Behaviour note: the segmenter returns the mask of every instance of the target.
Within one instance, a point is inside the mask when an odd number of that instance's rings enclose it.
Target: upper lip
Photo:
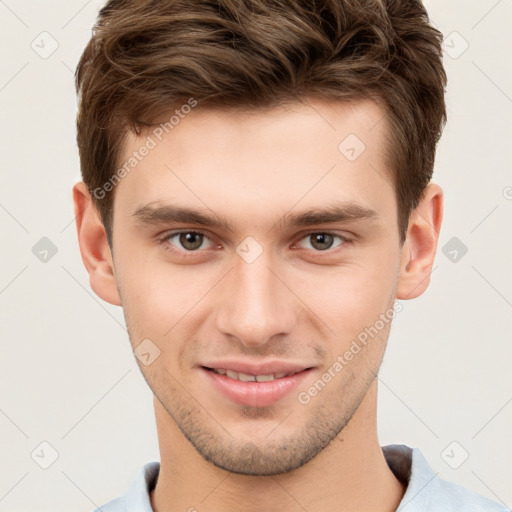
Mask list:
[[[281,373],[285,373],[287,374],[300,372],[311,368],[313,366],[304,364],[281,361],[271,361],[255,363],[241,361],[223,360],[222,361],[210,362],[201,365],[201,366],[212,369],[221,369],[230,370],[238,373],[242,373],[250,375],[267,375]]]

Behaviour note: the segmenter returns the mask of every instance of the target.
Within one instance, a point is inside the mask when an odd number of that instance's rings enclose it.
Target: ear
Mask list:
[[[430,276],[436,252],[443,214],[443,192],[440,186],[431,182],[426,188],[419,204],[411,213],[405,242],[403,246],[401,264],[396,295],[397,299],[411,299],[420,296],[427,288],[430,282]]]
[[[98,212],[84,182],[80,181],[74,185],[73,190],[74,209],[79,245],[83,262],[90,277],[90,286],[97,295],[105,301],[114,305],[122,305],[115,278],[112,254],[108,242],[105,230]]]

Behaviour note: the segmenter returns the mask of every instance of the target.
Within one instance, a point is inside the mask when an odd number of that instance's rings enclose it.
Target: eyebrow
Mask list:
[[[234,226],[229,220],[207,209],[209,213],[175,205],[162,204],[153,202],[136,209],[132,215],[140,225],[156,225],[172,223],[189,223],[209,227],[222,228],[230,232],[234,232]],[[353,221],[369,219],[375,219],[379,217],[376,211],[362,206],[356,203],[346,203],[334,202],[326,207],[313,209],[298,213],[287,213],[271,228],[302,227],[313,226],[318,224]]]

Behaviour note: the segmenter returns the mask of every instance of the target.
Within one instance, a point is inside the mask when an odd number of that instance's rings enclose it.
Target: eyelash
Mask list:
[[[171,239],[177,235],[190,233],[199,234],[212,241],[208,235],[200,230],[181,230],[167,233],[158,240],[163,245],[164,249],[174,254],[177,254],[186,257],[192,257],[203,251],[199,249],[191,251],[184,249],[175,249],[170,242]],[[316,256],[320,256],[323,254],[331,254],[336,251],[339,247],[353,242],[350,238],[331,231],[319,230],[321,231],[311,231],[301,236],[298,240],[298,242],[314,234],[321,234],[328,235],[341,240],[341,243],[336,246],[332,249],[327,249],[323,251],[317,250],[312,250],[315,255]],[[307,251],[312,251],[307,249]]]

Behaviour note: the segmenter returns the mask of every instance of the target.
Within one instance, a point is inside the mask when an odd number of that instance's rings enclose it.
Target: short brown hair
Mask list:
[[[112,248],[113,189],[100,198],[93,192],[111,180],[118,167],[126,133],[132,131],[139,135],[161,115],[193,98],[198,104],[228,109],[269,107],[302,98],[315,97],[332,100],[374,99],[384,107],[390,127],[387,162],[393,174],[398,208],[398,226],[402,243],[405,239],[410,213],[417,205],[432,176],[436,146],[446,120],[445,96],[446,76],[442,63],[442,34],[430,25],[427,13],[420,0],[111,0],[100,11],[92,36],[80,59],[76,72],[76,86],[79,97],[77,136],[82,176],[100,214]]]

